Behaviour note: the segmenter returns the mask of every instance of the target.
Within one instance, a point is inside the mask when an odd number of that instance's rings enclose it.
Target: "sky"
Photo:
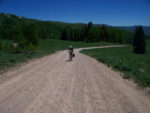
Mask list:
[[[150,0],[0,0],[0,12],[8,13],[26,17],[28,18],[32,18],[42,20],[57,21],[73,23],[87,23],[91,21],[96,24],[106,24],[116,26],[128,26],[139,25],[150,26]]]

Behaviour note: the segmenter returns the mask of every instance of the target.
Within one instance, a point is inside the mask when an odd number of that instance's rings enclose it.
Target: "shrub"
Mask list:
[[[132,77],[128,74],[125,74],[123,77],[124,79],[128,79]]]

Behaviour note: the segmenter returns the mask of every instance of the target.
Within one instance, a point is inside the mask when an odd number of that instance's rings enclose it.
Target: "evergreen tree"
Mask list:
[[[67,40],[68,38],[67,30],[65,28],[62,32],[61,36],[61,40]]]
[[[91,30],[93,27],[93,23],[91,22],[89,22],[86,29],[85,34],[86,39],[84,40],[87,42],[91,42],[92,40],[92,30]]]
[[[143,32],[142,26],[138,26],[137,28],[136,26],[135,34],[133,40],[134,53],[140,54],[144,54],[145,52],[145,45],[146,47],[145,41],[144,30]]]
[[[75,40],[74,39],[74,33],[73,29],[71,29],[70,38],[71,41]]]
[[[103,25],[102,24],[103,36],[104,41],[108,40],[107,39],[107,34],[106,27]]]
[[[81,29],[81,34],[79,35],[81,35],[80,39],[82,40],[80,41],[84,41],[86,36],[85,33],[86,29],[86,25],[83,25]]]
[[[87,27],[87,31],[91,30],[89,29],[93,27],[93,22],[89,22]]]

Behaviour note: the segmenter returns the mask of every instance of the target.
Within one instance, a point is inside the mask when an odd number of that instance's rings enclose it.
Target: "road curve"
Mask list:
[[[94,59],[87,56],[79,53],[80,49],[76,49],[75,52],[76,56],[72,61],[68,61],[68,55],[67,51],[61,51],[49,56],[46,56],[42,58],[31,61],[17,69],[13,69],[7,72],[0,75],[0,113],[150,113],[150,100],[149,96],[137,88],[135,84],[127,80],[122,79],[119,72],[116,72],[105,66],[104,64],[100,63]]]

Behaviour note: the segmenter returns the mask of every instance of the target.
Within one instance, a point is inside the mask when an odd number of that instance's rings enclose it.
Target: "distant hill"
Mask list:
[[[52,21],[43,21],[34,19],[26,18],[21,16],[17,16],[13,14],[1,13],[0,14],[0,32],[5,28],[3,27],[6,27],[11,28],[8,26],[12,26],[14,27],[19,26],[23,26],[28,23],[32,23],[31,22],[37,25],[41,31],[44,30],[46,30],[43,32],[46,32],[49,38],[54,39],[59,39],[62,31],[64,28],[69,29],[80,29],[85,25],[81,23],[77,23],[75,24],[62,22]],[[0,33],[0,38],[1,38],[1,34]],[[5,25],[3,24],[7,24],[7,26]]]
[[[105,24],[96,24],[94,25],[99,25],[100,26],[105,25],[107,27],[113,27],[117,28],[128,31],[133,31],[134,33],[136,26],[112,26]],[[145,34],[148,35],[150,35],[150,26],[142,26]]]
[[[132,27],[128,26],[126,27],[124,26],[117,26],[117,28],[125,30],[134,31],[135,31],[136,26],[130,26]],[[150,26],[143,26],[143,29],[146,35],[150,35]]]

